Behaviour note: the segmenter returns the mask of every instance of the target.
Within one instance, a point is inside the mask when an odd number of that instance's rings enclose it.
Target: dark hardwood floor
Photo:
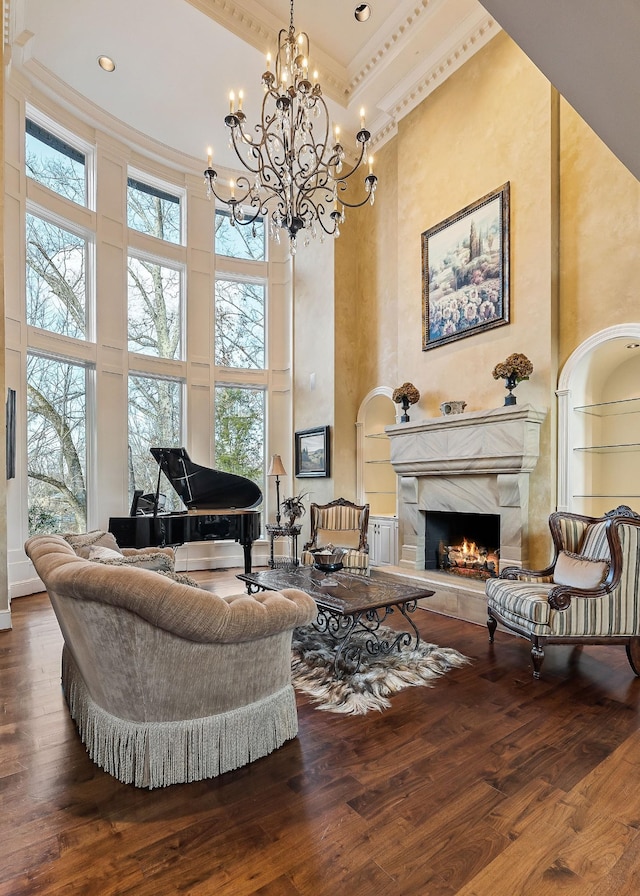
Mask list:
[[[424,638],[459,649],[473,659],[471,666],[450,672],[432,688],[410,688],[393,698],[393,707],[384,713],[350,718],[318,711],[299,695],[299,737],[268,757],[217,779],[155,791],[138,790],[110,778],[89,760],[66,710],[59,684],[61,636],[46,594],[16,599],[12,605],[13,631],[0,632],[0,896],[55,894],[62,896],[159,896],[176,893],[224,896],[453,896],[521,896],[551,894],[631,896],[640,893],[640,786],[639,680],[632,676],[623,647],[549,648],[541,682],[532,680],[527,643],[500,632],[490,647],[486,629],[418,610],[417,621]],[[210,574],[223,594],[241,590],[230,571]]]

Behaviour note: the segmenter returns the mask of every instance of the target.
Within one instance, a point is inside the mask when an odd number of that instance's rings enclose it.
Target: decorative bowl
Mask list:
[[[330,549],[324,548],[324,549],[312,551],[314,558],[314,567],[320,571],[329,573],[338,571],[343,568],[343,556],[346,551],[342,548],[334,548]]]
[[[330,572],[335,572],[340,570],[344,567],[342,561],[334,563],[330,563],[314,562],[314,568],[320,571],[329,573]]]

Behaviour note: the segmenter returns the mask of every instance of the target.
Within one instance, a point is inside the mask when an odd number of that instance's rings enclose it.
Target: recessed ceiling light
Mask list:
[[[364,22],[368,20],[371,14],[371,9],[369,5],[365,3],[363,4],[359,4],[355,9],[354,13],[355,19],[359,22]]]
[[[636,349],[640,348],[640,343],[630,343],[626,345],[627,350],[628,349]]]
[[[100,55],[98,58],[98,64],[104,71],[109,72],[113,72],[116,67],[115,62],[109,57],[105,55]]]

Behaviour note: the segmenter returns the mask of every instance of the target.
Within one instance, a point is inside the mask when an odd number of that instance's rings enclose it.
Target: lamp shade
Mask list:
[[[285,476],[287,475],[282,462],[280,455],[274,454],[272,456],[270,466],[268,471],[267,476]]]

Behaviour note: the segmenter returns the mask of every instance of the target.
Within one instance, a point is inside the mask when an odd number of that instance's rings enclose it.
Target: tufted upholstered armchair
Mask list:
[[[498,622],[517,634],[530,639],[534,678],[539,679],[546,643],[624,644],[631,667],[636,675],[640,675],[640,517],[626,506],[621,506],[598,518],[563,512],[551,513],[549,523],[555,551],[552,563],[545,570],[535,571],[512,567],[503,569],[499,577],[486,582],[489,638],[492,643]]]
[[[352,573],[367,574],[369,566],[368,526],[369,514],[369,504],[357,505],[343,498],[339,498],[324,505],[310,504],[310,539],[304,546],[301,562],[305,565],[312,565],[314,561],[313,550],[320,549],[329,545],[345,548],[346,552],[343,558],[343,568]]]
[[[214,777],[269,754],[298,733],[296,701],[291,681],[291,643],[293,629],[314,620],[318,611],[313,599],[298,589],[221,597],[168,576],[130,562],[159,552],[123,550],[124,564],[84,559],[60,535],[31,536],[24,547],[48,593],[64,638],[62,657],[62,690],[90,758],[101,768],[124,783],[150,788]],[[166,548],[161,557],[174,552]]]

